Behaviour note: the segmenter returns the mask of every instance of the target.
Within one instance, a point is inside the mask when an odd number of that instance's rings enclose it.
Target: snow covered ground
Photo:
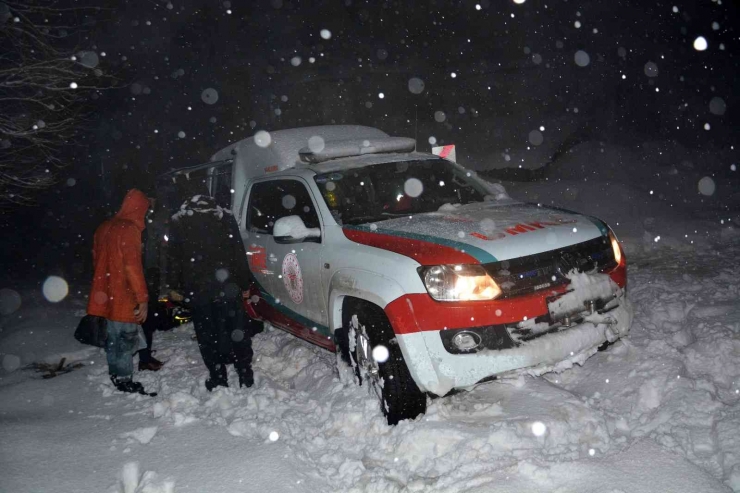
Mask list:
[[[615,184],[609,201],[603,190],[566,176],[556,183],[507,185],[513,197],[558,204],[602,217],[612,223],[626,246],[629,265],[629,296],[637,311],[630,336],[591,358],[582,366],[537,378],[525,377],[483,384],[472,391],[430,401],[426,416],[388,428],[373,395],[338,378],[334,355],[277,330],[268,330],[254,338],[256,385],[250,389],[227,388],[209,394],[204,387],[206,373],[189,325],[155,336],[156,356],[168,363],[160,372],[136,374],[148,390],[160,392],[156,398],[120,394],[111,388],[103,351],[78,345],[71,337],[84,304],[84,286],[72,287],[73,294],[58,304],[47,303],[39,290],[19,290],[23,302],[19,310],[0,319],[0,492],[90,491],[160,493],[175,491],[217,492],[252,491],[294,492],[339,491],[392,492],[398,491],[603,492],[705,492],[740,491],[740,267],[740,238],[733,217],[716,210],[692,213],[659,203],[637,185]],[[58,361],[62,356],[85,363],[85,367],[49,380],[23,366],[35,361]]]
[[[81,348],[78,354],[65,349],[56,354],[84,357],[85,368],[46,381],[30,370],[4,371],[0,385],[0,491],[116,491],[125,465],[139,462],[136,480],[142,491],[388,491],[512,491],[658,491],[673,492],[724,491],[723,482],[740,491],[740,307],[737,303],[740,267],[726,261],[740,254],[738,245],[726,245],[704,252],[695,251],[688,262],[666,249],[630,258],[630,295],[638,311],[630,337],[565,373],[485,384],[474,391],[432,401],[424,418],[387,428],[374,399],[362,389],[338,381],[332,354],[273,329],[255,338],[257,386],[249,391],[231,388],[208,394],[203,385],[206,374],[188,325],[156,336],[158,355],[168,363],[161,372],[137,375],[148,389],[159,391],[159,397],[128,396],[112,391],[102,350]],[[24,329],[5,322],[2,341],[3,362],[24,335],[43,328],[71,338],[74,318],[30,322],[24,315]],[[41,348],[38,354],[53,362],[52,352]],[[15,315],[46,313],[31,307]],[[545,424],[543,436],[534,435],[539,423]]]

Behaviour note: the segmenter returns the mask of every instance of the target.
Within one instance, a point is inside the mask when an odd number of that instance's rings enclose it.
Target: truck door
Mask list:
[[[248,209],[246,215],[250,264],[266,295],[265,299],[273,308],[273,323],[303,338],[324,346],[331,346],[331,335],[329,331],[324,294],[321,289],[321,256],[322,238],[308,238],[298,243],[280,243],[275,240],[272,229],[275,221],[286,216],[299,216],[307,228],[321,228],[321,223],[314,199],[304,180],[297,178],[284,178],[257,182],[253,185],[249,195]]]

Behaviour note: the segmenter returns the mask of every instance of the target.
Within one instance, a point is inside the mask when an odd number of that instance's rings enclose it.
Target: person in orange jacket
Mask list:
[[[101,224],[95,232],[93,250],[94,275],[87,308],[87,314],[105,318],[107,329],[106,353],[110,377],[116,388],[124,392],[145,394],[142,384],[133,380],[133,353],[146,345],[139,331],[139,327],[148,317],[148,292],[143,271],[141,249],[141,234],[145,227],[145,217],[151,201],[144,193],[132,188],[126,195],[118,213]]]

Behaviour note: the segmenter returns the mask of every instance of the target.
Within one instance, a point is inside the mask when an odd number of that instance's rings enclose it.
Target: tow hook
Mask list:
[[[593,300],[589,300],[584,303],[586,307],[590,314],[596,313],[595,312],[595,301]]]

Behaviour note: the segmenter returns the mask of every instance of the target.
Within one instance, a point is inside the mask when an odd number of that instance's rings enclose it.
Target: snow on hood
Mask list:
[[[606,227],[600,221],[573,212],[511,201],[468,204],[463,206],[447,205],[437,212],[420,214],[384,221],[359,227],[373,232],[416,239],[458,248],[475,257],[482,263],[511,259],[557,249],[590,240],[606,234]]]
[[[120,209],[116,215],[116,217],[130,221],[136,225],[138,229],[143,231],[145,227],[144,219],[149,208],[149,200],[144,193],[137,189],[131,189],[126,195],[123,201]]]

